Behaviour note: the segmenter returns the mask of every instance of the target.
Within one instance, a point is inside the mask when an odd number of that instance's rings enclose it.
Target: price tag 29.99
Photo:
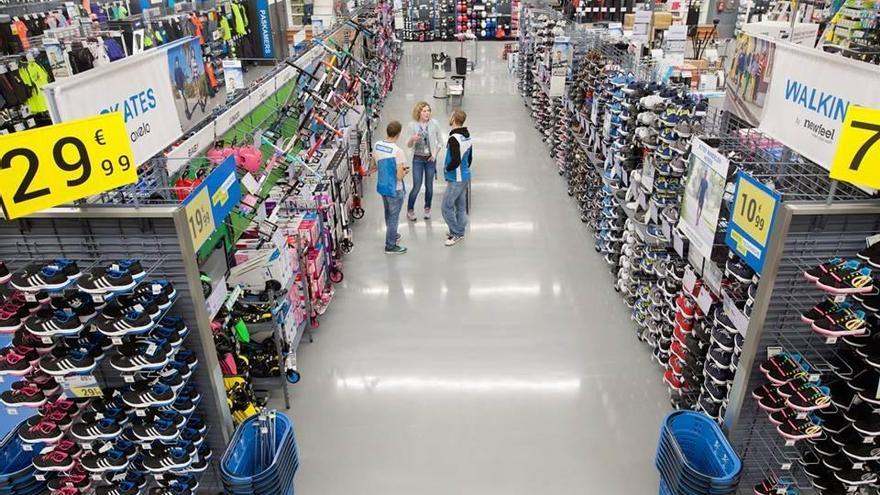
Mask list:
[[[137,165],[134,160],[128,133],[121,113],[110,113],[0,137],[0,196],[6,218],[16,218],[135,182],[137,178]]]
[[[215,225],[210,203],[208,188],[202,188],[185,207],[185,212],[186,220],[190,235],[193,242],[194,249],[198,250],[210,236],[215,229]]]

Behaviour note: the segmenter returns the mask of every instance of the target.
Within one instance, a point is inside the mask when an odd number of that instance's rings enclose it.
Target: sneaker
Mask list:
[[[50,311],[48,310],[27,320],[24,326],[27,331],[36,336],[41,337],[64,336],[72,336],[78,334],[84,327],[82,321],[76,316],[67,314],[63,311]]]
[[[423,218],[426,220],[431,219],[431,208],[425,208]]]
[[[47,472],[63,472],[71,469],[76,465],[76,460],[71,454],[57,449],[54,449],[33,459],[33,465],[37,470]]]
[[[106,418],[94,423],[78,423],[71,428],[71,432],[72,436],[79,440],[88,441],[103,439],[108,439],[116,437],[121,432],[121,428],[119,424],[111,418]]]
[[[827,315],[823,318],[815,320],[812,324],[811,327],[815,332],[828,337],[839,337],[864,334],[866,331],[865,312],[858,310],[854,310],[849,307],[842,307],[837,312]]]
[[[385,247],[385,254],[393,255],[397,255],[404,254],[407,252],[407,248],[399,245],[395,245],[394,247],[390,248]]]
[[[417,218],[414,211],[412,210],[408,210],[406,214],[407,219],[411,222],[413,222],[417,221]]]
[[[804,277],[809,281],[814,282],[818,281],[822,277],[828,275],[828,274],[841,269],[847,264],[847,260],[837,257],[835,257],[814,267],[803,272]]]
[[[143,487],[139,487],[135,482],[124,480],[123,481],[105,486],[98,487],[96,490],[96,495],[139,495]]]
[[[129,373],[138,371],[162,369],[169,361],[169,355],[172,351],[172,346],[166,342],[161,340],[152,339],[129,345],[124,345],[118,349],[119,354],[114,356],[110,360],[111,366],[116,370]]]
[[[97,363],[91,352],[83,349],[72,349],[46,355],[41,362],[41,369],[49,375],[60,376],[71,374],[81,374],[90,372],[95,369]]]
[[[822,434],[822,427],[818,425],[808,418],[799,419],[795,418],[781,425],[777,426],[777,430],[780,435],[789,440],[797,440],[817,438]]]
[[[831,398],[827,391],[827,388],[821,388],[813,385],[802,389],[786,399],[786,405],[800,412],[807,412],[826,408],[831,406]]]
[[[8,375],[17,376],[24,376],[31,372],[34,368],[34,360],[26,354],[36,354],[36,351],[29,349],[24,354],[16,351],[25,349],[14,348],[0,355],[0,376]]]
[[[122,393],[122,398],[124,403],[130,407],[139,408],[166,406],[175,402],[175,393],[171,388],[163,384],[156,384],[147,390],[139,391],[130,390]]]
[[[101,473],[111,471],[121,471],[126,469],[129,464],[129,459],[125,453],[112,447],[111,449],[102,453],[96,451],[82,456],[81,461],[82,467],[87,471],[93,473]]]
[[[133,435],[139,440],[143,441],[166,440],[173,440],[177,438],[180,433],[177,425],[171,421],[163,419],[158,419],[152,422],[144,422],[134,425],[132,429]]]
[[[821,289],[833,294],[840,295],[871,292],[873,288],[873,281],[871,269],[867,267],[862,267],[856,262],[848,262],[844,267],[839,270],[830,272],[826,275],[819,278],[815,283]]]
[[[37,386],[32,384],[28,384],[20,388],[4,391],[0,396],[0,400],[5,406],[13,408],[18,407],[37,407],[46,403],[47,398],[43,391]]]
[[[29,267],[12,275],[9,283],[15,288],[24,291],[45,290],[57,291],[63,289],[71,284],[76,277],[71,278],[70,273],[63,267],[56,264],[48,264],[32,272]],[[71,262],[73,267],[76,267],[75,263]],[[74,271],[79,272],[77,267]]]
[[[48,420],[44,420],[19,433],[19,436],[23,442],[31,444],[36,443],[54,443],[60,440],[64,435],[64,431],[55,423]]]
[[[835,302],[833,297],[829,297],[801,314],[801,319],[804,323],[811,324],[816,321],[824,318],[852,305],[850,302]]]
[[[144,308],[140,311],[137,306],[130,308],[126,311],[118,307],[108,312],[109,305],[99,316],[96,326],[100,333],[109,337],[118,337],[133,334],[140,334],[145,333],[152,329],[156,323],[148,312],[150,308]],[[155,305],[151,307],[158,309]]]
[[[79,288],[83,291],[92,294],[101,294],[109,292],[119,292],[131,289],[136,286],[136,282],[131,273],[124,271],[110,269],[106,271],[83,276],[78,283]]]
[[[144,463],[144,467],[148,472],[159,473],[186,468],[192,463],[192,456],[185,448],[173,446],[174,447],[158,446],[155,443],[152,448],[145,452]]]
[[[453,246],[463,239],[464,237],[462,236],[450,235],[446,240],[444,243],[445,246],[449,247]]]
[[[854,487],[868,485],[877,482],[878,478],[877,474],[872,472],[859,469],[849,469],[833,473],[834,477],[845,485],[850,487]]]

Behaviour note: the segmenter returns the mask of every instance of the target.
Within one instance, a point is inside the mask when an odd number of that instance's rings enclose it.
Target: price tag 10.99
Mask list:
[[[776,211],[781,198],[778,192],[772,190],[748,174],[742,171],[737,175],[736,189],[730,222],[726,237],[726,244],[752,268],[759,274],[762,272],[769,237]]]
[[[16,218],[135,182],[137,178],[137,167],[133,157],[130,140],[121,113],[110,113],[0,137],[0,196],[6,218]]]
[[[830,170],[830,178],[880,190],[880,109],[874,109],[852,106],[847,111],[846,115]]]

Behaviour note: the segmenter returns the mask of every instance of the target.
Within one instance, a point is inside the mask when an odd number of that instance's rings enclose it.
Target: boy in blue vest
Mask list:
[[[398,233],[399,218],[406,192],[403,180],[409,170],[403,150],[396,143],[400,135],[402,127],[399,121],[391,121],[386,128],[386,139],[376,142],[373,148],[373,155],[378,173],[377,190],[383,200],[386,227],[385,254],[405,254],[408,250],[398,244],[400,237]]]
[[[469,131],[464,125],[467,117],[465,112],[461,110],[455,110],[451,116],[449,123],[452,128],[448,139],[444,174],[447,184],[442,203],[442,215],[448,226],[447,238],[445,244],[448,248],[463,239],[467,223],[467,192],[471,175],[470,170],[473,155]]]

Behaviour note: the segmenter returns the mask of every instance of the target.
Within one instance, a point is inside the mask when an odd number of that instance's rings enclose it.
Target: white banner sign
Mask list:
[[[173,175],[187,164],[192,158],[201,154],[211,147],[215,139],[214,124],[210,124],[205,127],[191,136],[185,141],[169,152],[166,157],[168,174]]]
[[[875,90],[880,79],[880,67],[782,41],[776,41],[763,37],[740,34],[727,79],[727,108],[802,155],[825,168],[830,168],[847,111],[851,105],[880,108],[880,91]]]

